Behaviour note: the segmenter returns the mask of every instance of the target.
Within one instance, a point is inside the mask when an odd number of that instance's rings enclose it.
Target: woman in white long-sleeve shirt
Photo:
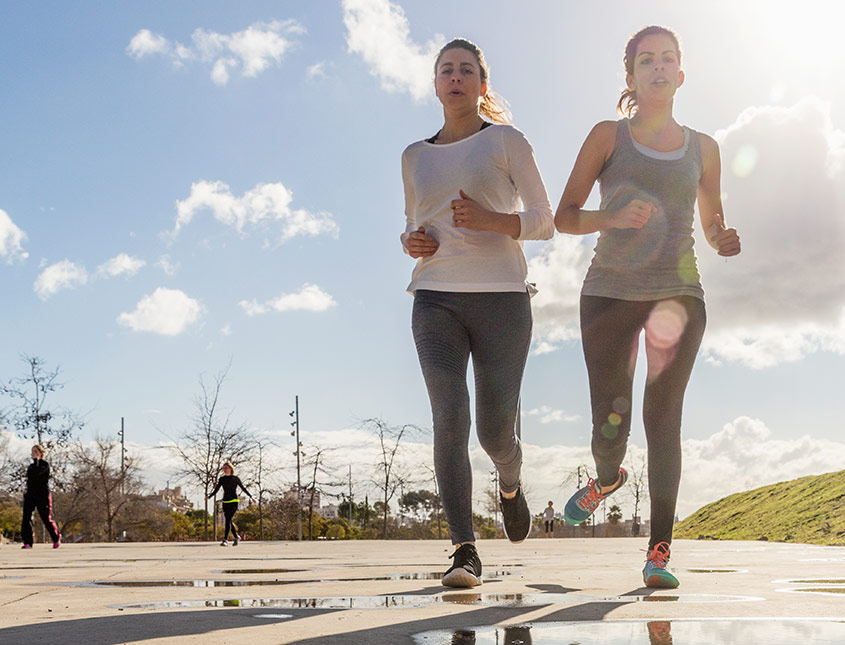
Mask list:
[[[465,39],[455,39],[443,47],[435,62],[435,91],[443,107],[444,125],[433,137],[408,145],[402,157],[407,226],[401,238],[405,251],[417,261],[408,290],[414,297],[412,329],[432,408],[435,470],[455,552],[452,565],[443,576],[443,585],[470,587],[481,583],[481,564],[475,545],[472,524],[472,477],[467,448],[471,423],[466,369],[472,356],[476,390],[476,429],[480,444],[493,461],[499,473],[501,505],[505,530],[511,542],[522,542],[530,530],[531,518],[520,483],[522,457],[519,433],[520,388],[531,337],[532,318],[529,299],[532,288],[526,281],[527,267],[521,240],[550,238],[555,233],[551,208],[531,147],[524,135],[509,124],[509,113],[489,87],[489,71],[480,48]]]

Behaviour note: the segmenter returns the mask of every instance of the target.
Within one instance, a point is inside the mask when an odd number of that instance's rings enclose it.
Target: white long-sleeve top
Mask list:
[[[418,289],[457,292],[526,292],[527,265],[521,240],[530,239],[550,239],[554,233],[554,222],[549,200],[530,144],[522,132],[509,125],[492,125],[462,140],[447,144],[433,144],[426,141],[414,142],[402,154],[402,171],[405,195],[406,230],[400,237],[404,248],[409,234],[422,227],[440,244],[434,256],[418,258],[407,290],[412,294]],[[453,226],[451,200],[460,198],[460,189],[491,212],[517,213],[521,226],[518,239],[496,232],[471,230]]]

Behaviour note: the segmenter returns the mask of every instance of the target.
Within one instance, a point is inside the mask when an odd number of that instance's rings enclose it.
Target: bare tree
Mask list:
[[[574,483],[575,490],[580,489],[592,477],[591,473],[592,471],[591,467],[585,464],[579,464],[574,468],[566,472],[565,476],[561,484],[561,488],[572,488]]]
[[[44,360],[37,356],[21,355],[21,360],[27,364],[27,374],[23,377],[11,379],[4,384],[0,384],[0,394],[4,395],[12,400],[12,404],[0,413],[0,427],[10,430],[23,438],[33,439],[48,448],[54,445],[62,445],[68,443],[76,432],[84,428],[84,421],[75,413],[65,408],[50,405],[47,400],[50,394],[63,389],[65,384],[58,380],[61,371],[59,367],[49,371]]]
[[[624,489],[628,498],[632,501],[634,508],[633,515],[635,536],[639,531],[639,510],[641,506],[646,504],[649,498],[648,487],[648,473],[647,454],[643,453],[638,457],[631,457],[628,462],[628,471],[629,473],[628,484]]]
[[[407,435],[421,430],[416,426],[409,424],[398,426],[391,426],[381,419],[373,418],[363,421],[362,426],[367,427],[375,436],[379,443],[380,451],[379,460],[375,467],[375,477],[373,483],[380,489],[383,504],[382,539],[387,539],[389,503],[405,480],[397,471],[396,459],[399,452],[402,439]]]
[[[208,496],[214,486],[223,464],[228,460],[236,467],[250,459],[255,449],[255,442],[245,424],[233,425],[231,419],[231,411],[225,412],[220,409],[221,391],[231,363],[214,377],[211,383],[207,385],[202,375],[199,379],[200,393],[194,398],[195,410],[192,426],[175,440],[173,449],[183,462],[176,474],[178,478],[190,481],[203,491],[205,515],[204,524],[204,539],[208,540]],[[216,540],[216,520],[214,530]]]
[[[335,487],[342,486],[344,482],[335,480],[329,481],[321,481],[319,476],[328,477],[333,477],[333,475],[324,465],[326,453],[331,450],[312,445],[306,452],[302,451],[306,458],[305,466],[311,473],[310,483],[308,485],[307,491],[309,496],[308,507],[308,539],[313,540],[313,516],[315,503],[318,494],[322,497],[323,495],[330,494],[329,489]]]
[[[277,447],[276,443],[265,437],[256,436],[253,440],[253,454],[257,453],[257,459],[252,460],[247,466],[248,477],[251,481],[250,486],[255,488],[259,515],[259,539],[264,541],[264,509],[265,505],[263,500],[265,495],[271,495],[279,490],[275,483],[275,477],[282,467],[276,462],[267,460],[267,451],[273,447]]]
[[[121,469],[120,442],[97,438],[92,447],[78,444],[74,452],[78,463],[75,481],[78,489],[83,489],[91,505],[93,515],[91,525],[98,522],[106,528],[106,538],[110,543],[115,537],[115,522],[126,504],[140,495],[143,486],[140,476],[140,469],[137,459],[132,455],[127,455]]]
[[[441,498],[434,466],[428,463],[423,463],[422,467],[428,475],[428,480],[433,483],[435,496],[435,518],[437,529],[437,533],[438,539],[442,539],[442,502]]]
[[[15,483],[13,479],[19,466],[9,446],[10,440],[8,433],[0,432],[0,496],[7,495],[10,493]]]

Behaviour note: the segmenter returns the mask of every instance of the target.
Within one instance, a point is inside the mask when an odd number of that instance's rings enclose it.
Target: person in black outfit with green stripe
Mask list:
[[[218,480],[214,489],[207,498],[211,500],[222,486],[223,492],[222,506],[225,519],[225,530],[221,546],[228,546],[228,536],[230,529],[233,537],[233,546],[237,546],[239,542],[240,538],[237,531],[237,526],[233,523],[233,518],[238,508],[239,500],[237,496],[238,492],[238,486],[253,502],[254,499],[239,478],[234,473],[234,467],[232,463],[228,461],[222,465],[223,475]]]

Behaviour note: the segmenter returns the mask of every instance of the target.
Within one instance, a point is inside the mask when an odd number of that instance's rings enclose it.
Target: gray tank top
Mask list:
[[[599,176],[601,209],[617,210],[635,198],[656,205],[657,210],[642,229],[608,229],[600,232],[593,259],[582,288],[582,295],[608,297],[627,300],[654,300],[684,295],[705,299],[693,246],[694,206],[702,170],[701,154],[698,133],[684,126],[685,141],[683,149],[667,153],[652,150],[636,142],[631,133],[629,121],[623,118],[618,123],[615,145]]]

